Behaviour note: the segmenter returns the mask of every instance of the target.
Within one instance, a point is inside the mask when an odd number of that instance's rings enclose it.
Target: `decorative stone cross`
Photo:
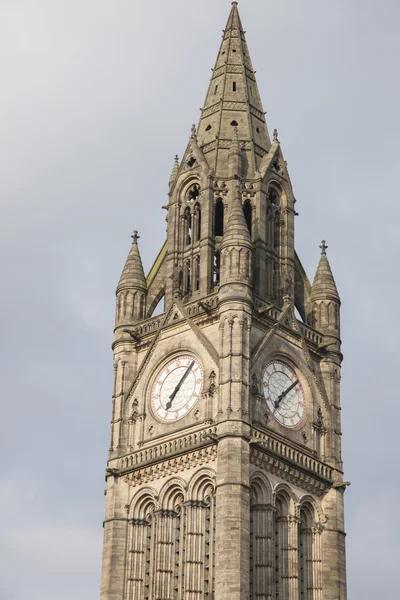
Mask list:
[[[326,255],[326,251],[328,248],[327,244],[326,246],[326,242],[327,241],[323,240],[320,247],[323,255]]]
[[[136,244],[137,246],[138,240],[141,237],[138,235],[138,231],[135,230],[133,233],[133,235],[131,236],[133,240],[133,244]]]

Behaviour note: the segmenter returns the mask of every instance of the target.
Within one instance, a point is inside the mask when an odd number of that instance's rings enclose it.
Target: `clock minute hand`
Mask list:
[[[187,369],[179,382],[172,393],[169,398],[169,402],[166,405],[166,410],[169,410],[172,406],[173,401],[175,398],[182,385],[191,371],[196,361],[192,361],[192,362]]]
[[[289,388],[279,395],[277,401],[275,401],[275,408],[278,408],[281,402],[292,389],[296,387],[299,382],[299,380],[296,380]]]

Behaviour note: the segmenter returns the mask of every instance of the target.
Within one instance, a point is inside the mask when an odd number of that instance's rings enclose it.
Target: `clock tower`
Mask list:
[[[340,300],[323,242],[315,280],[311,285],[295,251],[295,197],[277,131],[270,138],[237,3],[233,2],[197,129],[194,125],[181,162],[176,158],[170,178],[166,240],[147,276],[143,270],[136,233],[117,288],[111,438],[106,477],[107,481],[101,600],[346,600],[345,544],[343,495],[347,484],[343,479],[340,413]],[[163,314],[153,314],[164,298]]]

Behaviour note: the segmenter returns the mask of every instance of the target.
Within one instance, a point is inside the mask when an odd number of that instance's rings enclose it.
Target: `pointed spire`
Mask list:
[[[232,128],[237,127],[239,139],[243,144],[248,159],[243,161],[246,171],[243,176],[250,177],[257,171],[263,157],[270,149],[271,143],[253,67],[238,10],[237,2],[232,2],[232,6],[225,30],[201,116],[197,134],[198,145],[202,150],[209,165],[219,177],[229,177],[228,155]]]
[[[147,291],[147,285],[140,254],[138,246],[138,242],[139,236],[137,231],[134,231],[132,236],[132,246],[127,259],[123,270],[120,279],[117,289],[117,293],[125,289],[142,291],[146,293]]]
[[[236,247],[245,246],[252,250],[252,244],[251,239],[244,215],[241,200],[241,189],[239,181],[237,181],[236,189],[234,195],[232,207],[227,223],[224,235],[221,244],[221,251],[229,246],[234,246]]]
[[[312,301],[321,300],[329,299],[340,303],[340,300],[336,285],[326,253],[327,247],[325,240],[323,240],[320,247],[321,249],[321,256],[315,277],[312,288]]]
[[[174,163],[169,181],[169,186],[171,187],[174,183],[176,179],[177,175],[179,171],[179,160],[178,155],[176,155],[174,161]]]

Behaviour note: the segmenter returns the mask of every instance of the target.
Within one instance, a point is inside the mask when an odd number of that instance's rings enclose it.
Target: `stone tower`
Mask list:
[[[198,127],[193,127],[182,161],[175,160],[169,183],[167,238],[146,278],[142,268],[137,231],[118,286],[114,351],[114,384],[110,452],[106,474],[107,484],[101,600],[346,600],[345,543],[343,498],[346,485],[342,475],[340,405],[340,301],[324,244],[313,286],[309,281],[294,248],[295,198],[277,132],[270,138],[237,5],[233,2]],[[152,314],[164,297],[164,314]]]

